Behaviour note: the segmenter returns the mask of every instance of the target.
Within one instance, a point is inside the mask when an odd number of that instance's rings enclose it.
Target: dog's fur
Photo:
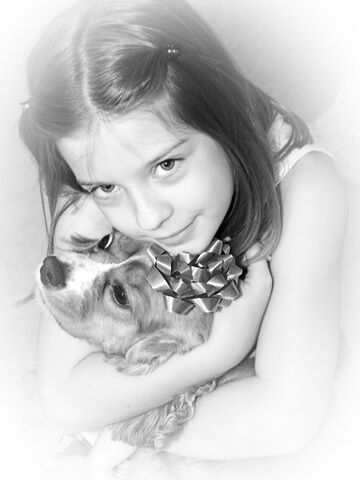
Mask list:
[[[153,290],[146,279],[151,263],[145,251],[145,245],[117,233],[109,248],[102,250],[98,248],[88,252],[70,253],[59,257],[65,277],[64,285],[54,287],[39,279],[39,292],[43,302],[62,328],[70,334],[97,346],[107,354],[107,358],[119,371],[132,375],[146,374],[164,362],[175,353],[182,354],[206,341],[211,329],[213,316],[193,309],[187,316],[166,312],[163,296]],[[115,425],[113,429],[113,437],[138,447],[161,450],[182,431],[185,424],[193,416],[196,399],[200,396],[213,390],[218,384],[249,375],[252,369],[247,365],[233,370],[220,379],[207,383],[175,397],[172,401],[165,405]],[[116,299],[114,291],[120,292],[120,303]]]

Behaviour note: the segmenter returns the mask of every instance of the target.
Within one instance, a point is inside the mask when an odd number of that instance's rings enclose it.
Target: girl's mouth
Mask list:
[[[166,237],[159,238],[155,240],[157,244],[158,243],[162,243],[164,242],[168,245],[173,245],[180,241],[184,239],[184,236],[186,236],[192,232],[195,221],[195,219],[193,219],[187,226],[175,233]]]

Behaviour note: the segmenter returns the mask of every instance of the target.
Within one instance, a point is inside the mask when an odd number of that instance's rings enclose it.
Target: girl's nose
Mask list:
[[[138,226],[144,231],[154,231],[158,229],[171,217],[173,210],[171,203],[167,200],[157,197],[150,193],[146,194],[143,192],[133,199],[135,208],[135,215]]]

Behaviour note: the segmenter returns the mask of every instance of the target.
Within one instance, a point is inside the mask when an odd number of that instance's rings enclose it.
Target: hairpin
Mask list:
[[[20,102],[20,104],[23,108],[23,110],[29,109],[30,107],[30,103],[31,99],[30,98],[22,102]]]
[[[173,44],[168,44],[167,47],[167,55],[168,59],[172,59],[176,58],[179,54],[179,51],[177,47]]]

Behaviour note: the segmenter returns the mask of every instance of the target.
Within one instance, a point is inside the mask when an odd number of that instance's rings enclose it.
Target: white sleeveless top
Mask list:
[[[279,184],[299,160],[304,157],[307,153],[314,152],[321,152],[332,158],[328,151],[327,151],[317,144],[308,144],[302,147],[294,149],[284,158],[277,164],[277,177],[276,184]],[[278,114],[275,119],[268,134],[270,143],[271,150],[275,153],[282,149],[289,139],[291,132],[291,126],[285,122],[282,116]]]

